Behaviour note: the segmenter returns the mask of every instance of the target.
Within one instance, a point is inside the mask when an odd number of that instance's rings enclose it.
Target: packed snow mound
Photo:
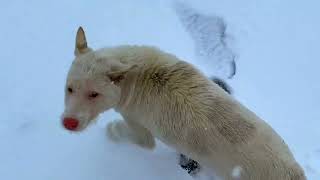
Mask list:
[[[226,41],[226,24],[222,18],[218,16],[214,15],[206,15],[197,11],[189,6],[185,3],[178,1],[173,2],[173,6],[176,12],[187,32],[190,34],[195,46],[195,53],[198,58],[198,62],[201,63],[204,69],[211,72],[210,75],[220,76],[226,78],[232,78],[236,73],[236,69],[235,54],[228,45]]]

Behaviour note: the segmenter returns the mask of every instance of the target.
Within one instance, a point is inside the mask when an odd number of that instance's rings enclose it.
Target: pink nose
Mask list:
[[[79,124],[79,121],[77,119],[71,118],[64,118],[63,120],[63,124],[65,128],[72,131],[76,130]]]

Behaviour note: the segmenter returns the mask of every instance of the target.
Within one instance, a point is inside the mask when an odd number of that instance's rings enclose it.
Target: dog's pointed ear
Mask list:
[[[77,56],[81,54],[83,54],[87,52],[91,51],[91,48],[88,47],[86,38],[85,33],[82,27],[80,26],[78,29],[76,36],[75,50],[74,52],[75,56]]]
[[[129,65],[118,64],[111,67],[111,71],[107,73],[107,77],[110,79],[111,83],[117,85],[123,80],[127,77],[129,71],[130,71],[137,67],[137,65],[133,65],[129,66]]]

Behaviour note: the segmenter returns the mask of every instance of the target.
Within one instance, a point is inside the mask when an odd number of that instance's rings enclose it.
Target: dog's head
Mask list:
[[[75,57],[68,74],[65,87],[65,109],[62,118],[62,122],[65,128],[72,131],[80,131],[84,129],[101,113],[116,106],[119,103],[121,95],[121,89],[117,82],[122,80],[129,67],[123,64],[106,49],[102,49],[95,51],[88,47],[84,31],[81,27],[78,30],[76,38]]]

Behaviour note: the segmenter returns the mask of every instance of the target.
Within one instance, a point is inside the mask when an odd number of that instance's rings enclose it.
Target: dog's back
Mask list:
[[[253,113],[234,99],[216,84],[211,82],[190,64],[183,62],[179,62],[174,65],[152,65],[144,68],[145,74],[139,76],[144,78],[139,80],[142,84],[135,85],[138,87],[144,87],[144,89],[137,89],[143,98],[139,98],[139,108],[149,109],[146,113],[146,117],[154,117],[151,124],[149,118],[142,122],[154,135],[167,144],[172,146],[183,153],[198,161],[205,166],[215,169],[218,175],[226,179],[233,179],[232,175],[232,171],[234,167],[240,166],[242,170],[240,177],[249,180],[265,180],[274,179],[291,180],[296,177],[304,178],[303,172],[290,152],[287,146],[276,132],[268,125]],[[142,108],[141,104],[148,104]]]

